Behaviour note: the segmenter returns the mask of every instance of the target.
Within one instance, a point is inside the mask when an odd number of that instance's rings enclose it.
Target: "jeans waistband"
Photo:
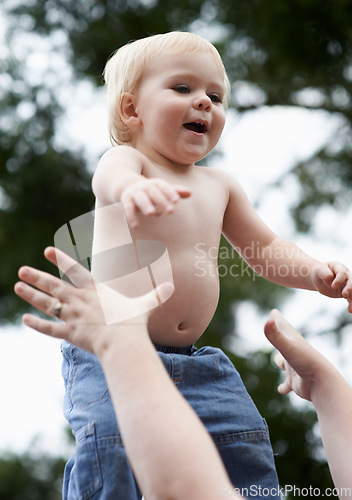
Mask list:
[[[158,344],[154,344],[154,348],[155,347],[157,351],[162,352],[166,354],[179,354],[186,355],[190,356],[196,349],[194,345],[194,344],[188,346],[180,347],[167,346]]]

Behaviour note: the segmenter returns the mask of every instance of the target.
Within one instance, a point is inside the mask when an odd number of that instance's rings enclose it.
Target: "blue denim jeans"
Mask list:
[[[218,449],[233,484],[249,498],[279,499],[278,481],[267,426],[246,390],[237,371],[230,360],[220,349],[209,347],[196,348],[192,346],[180,349],[156,346],[167,371],[171,378],[198,415],[210,433]],[[70,500],[111,500],[140,500],[142,496],[128,462],[116,420],[112,403],[101,366],[96,356],[64,342],[62,346],[63,358],[62,371],[66,387],[65,404],[65,415],[76,437],[76,451],[66,464],[62,498]],[[219,483],[219,499],[234,496]]]

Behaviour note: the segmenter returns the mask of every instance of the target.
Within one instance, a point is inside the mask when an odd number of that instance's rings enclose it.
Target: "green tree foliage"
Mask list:
[[[0,139],[0,257],[2,262],[0,286],[0,320],[12,319],[26,307],[14,297],[13,290],[18,268],[25,263],[42,268],[47,266],[43,254],[44,247],[53,243],[53,235],[57,229],[71,219],[93,208],[93,199],[90,186],[90,175],[87,170],[84,159],[76,151],[55,146],[56,121],[62,111],[52,91],[44,83],[31,86],[23,69],[23,61],[18,61],[12,56],[9,60],[0,62],[1,72],[1,80]]]
[[[33,456],[29,453],[25,453],[21,455],[11,454],[7,454],[0,459],[0,500],[60,500],[62,497],[61,493],[62,473],[64,462],[63,458],[55,458],[45,455]]]
[[[316,0],[275,1],[270,3],[264,1],[230,2],[220,0],[216,18],[228,29],[224,45],[224,58],[234,84],[234,104],[239,109],[245,111],[265,104],[271,106],[280,105],[299,106],[314,110],[323,110],[332,116],[341,118],[341,125],[336,134],[315,156],[292,170],[292,175],[297,176],[301,187],[300,201],[291,210],[298,229],[305,231],[309,229],[317,208],[327,204],[341,208],[347,200],[351,201],[352,144],[351,139],[352,107],[352,30],[350,20],[352,16],[352,2],[328,0],[322,3]],[[236,97],[236,88],[240,89],[243,84],[249,84],[253,91],[253,99],[244,103]],[[329,185],[326,179],[334,179]]]

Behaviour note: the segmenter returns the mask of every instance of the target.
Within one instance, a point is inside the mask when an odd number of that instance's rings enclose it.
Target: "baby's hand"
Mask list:
[[[345,298],[348,303],[348,311],[352,314],[352,273],[344,264],[337,262],[328,262],[319,264],[312,270],[312,277],[313,283],[317,291],[327,296],[335,298]]]
[[[137,214],[139,210],[144,216],[158,216],[164,213],[172,213],[180,198],[188,198],[191,194],[190,189],[180,185],[175,185],[167,182],[161,179],[148,179],[146,178],[132,185],[125,189],[121,197],[121,201],[123,204],[127,221],[132,228],[138,227],[138,219]]]

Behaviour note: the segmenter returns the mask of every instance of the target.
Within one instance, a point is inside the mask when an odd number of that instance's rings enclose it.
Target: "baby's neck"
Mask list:
[[[137,150],[145,156],[156,168],[163,172],[167,171],[182,175],[186,174],[195,167],[195,163],[189,163],[191,164],[184,163],[180,163],[149,148],[141,146],[139,143],[130,145]]]

